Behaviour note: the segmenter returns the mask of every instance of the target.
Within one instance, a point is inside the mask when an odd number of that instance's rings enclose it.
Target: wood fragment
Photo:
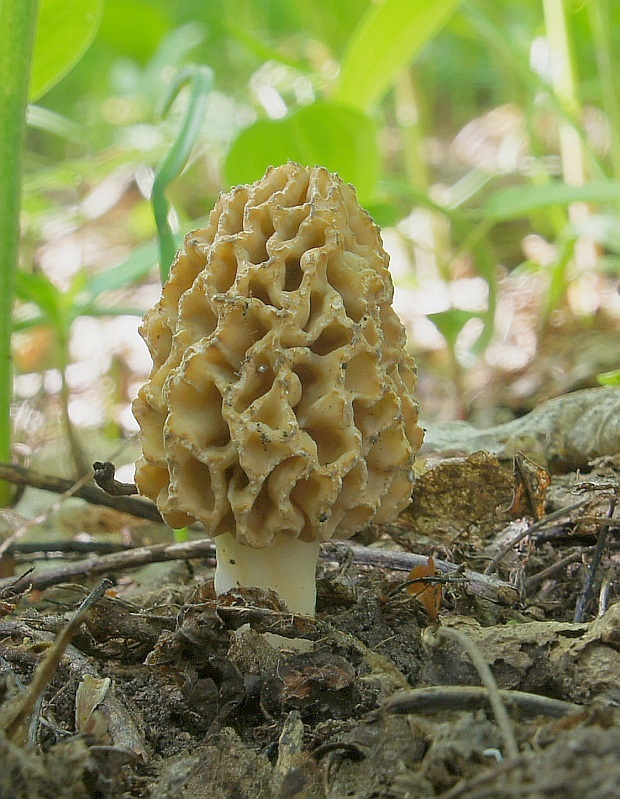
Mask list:
[[[0,620],[0,636],[4,639],[0,644],[0,656],[10,662],[15,662],[34,668],[40,664],[45,657],[31,649],[23,646],[14,646],[8,642],[11,638],[19,637],[38,644],[51,647],[63,628],[63,617],[43,616],[36,620],[29,618],[27,622],[21,621]],[[126,705],[126,700],[122,703],[111,693],[104,698],[100,707],[111,720],[111,731],[117,747],[119,741],[139,759],[144,761],[147,756],[146,745],[143,734],[139,730],[133,717]],[[81,680],[86,676],[99,679],[99,666],[93,658],[86,655],[70,643],[63,654],[63,662],[71,675]],[[91,611],[100,606],[96,604],[91,607]]]
[[[328,553],[332,552],[335,556],[339,551],[344,555],[350,550],[352,554],[352,563],[397,571],[411,571],[415,566],[427,564],[428,556],[415,553],[383,550],[333,540],[321,546],[321,559],[330,559]],[[520,599],[517,589],[512,585],[492,575],[482,574],[444,560],[435,559],[436,569],[443,575],[459,577],[470,592],[484,599],[506,605],[512,605]]]
[[[423,457],[430,453],[458,450],[469,453],[482,450],[496,454],[500,459],[511,458],[519,451],[537,463],[556,473],[562,473],[584,467],[591,461],[600,457],[617,454],[620,448],[620,390],[616,387],[601,387],[580,390],[545,401],[523,417],[490,428],[479,429],[464,421],[427,424],[424,444],[421,453]]]
[[[102,462],[96,461],[93,465],[93,478],[99,487],[111,496],[129,496],[138,494],[137,486],[133,484],[122,483],[115,479],[115,465],[109,461]]]
[[[525,579],[525,586],[528,591],[533,589],[538,585],[573,563],[581,561],[584,555],[589,549],[581,549],[571,553],[565,557]]]

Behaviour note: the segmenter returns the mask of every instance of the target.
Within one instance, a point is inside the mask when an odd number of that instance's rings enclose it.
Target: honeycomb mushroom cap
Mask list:
[[[141,430],[143,456],[137,464],[136,479],[140,492],[154,500],[170,526],[181,527],[198,519],[212,536],[231,532],[241,545],[267,547],[278,532],[307,542],[349,536],[369,524],[391,521],[410,501],[413,461],[423,439],[414,398],[415,365],[405,348],[406,333],[392,306],[393,287],[378,228],[360,207],[353,188],[323,168],[307,168],[291,163],[269,170],[262,180],[221,195],[205,228],[190,233],[177,256],[159,302],[146,314],[141,331],[153,358],[153,369],[132,407]]]

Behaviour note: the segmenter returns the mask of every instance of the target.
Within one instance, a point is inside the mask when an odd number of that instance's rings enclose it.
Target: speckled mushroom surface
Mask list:
[[[153,369],[132,407],[141,430],[143,456],[137,464],[136,479],[140,492],[154,500],[168,523],[177,528],[199,519],[210,534],[232,533],[238,542],[253,547],[269,546],[277,532],[305,541],[347,537],[369,524],[390,521],[410,502],[413,459],[423,440],[413,393],[416,378],[413,360],[405,349],[405,331],[392,306],[393,286],[377,226],[360,207],[353,188],[323,168],[307,168],[291,163],[269,170],[263,179],[221,195],[206,227],[188,234],[157,305],[146,314],[141,331],[153,358]]]

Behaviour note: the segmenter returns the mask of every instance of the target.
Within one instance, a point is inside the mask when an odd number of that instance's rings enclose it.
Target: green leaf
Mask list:
[[[602,373],[597,375],[597,380],[601,385],[608,386],[620,386],[620,369],[608,372]]]
[[[57,113],[37,105],[30,104],[27,108],[26,115],[26,119],[27,123],[30,127],[45,131],[66,139],[71,139],[78,140],[83,135],[83,130],[81,126]]]
[[[553,183],[542,186],[514,186],[501,189],[491,194],[487,199],[483,208],[484,215],[498,221],[518,218],[557,205],[566,205],[576,202],[598,203],[617,202],[620,197],[620,181],[610,179],[593,181],[582,186],[576,187],[561,183]]]
[[[13,332],[20,332],[43,326],[49,326],[49,321],[46,315],[38,313],[36,314],[13,322]]]
[[[248,30],[244,23],[246,22],[238,19],[234,21],[230,20],[224,22],[224,26],[227,33],[236,41],[262,61],[266,62],[270,61],[284,64],[302,72],[311,72],[311,66],[305,61],[291,57],[277,48],[272,47],[265,43],[264,39],[257,34]]]
[[[379,158],[376,140],[376,125],[366,114],[326,101],[318,101],[313,104],[302,108],[283,120],[262,120],[243,130],[230,149],[225,165],[226,178],[231,185],[252,182],[261,178],[269,166],[277,166],[291,160],[310,167],[318,165],[339,173],[342,179],[353,184],[362,203],[368,203],[374,197],[379,173]]]
[[[99,307],[91,304],[88,304],[80,308],[79,316],[104,317],[133,316],[141,317],[145,314],[145,309],[132,306],[121,306],[111,305]]]
[[[15,287],[15,296],[23,302],[32,302],[41,310],[51,323],[56,319],[62,304],[62,292],[42,273],[33,274],[27,273],[19,269],[16,274]]]
[[[128,258],[117,266],[94,276],[90,280],[87,287],[90,294],[97,296],[104,291],[113,291],[130,285],[145,277],[158,263],[158,245],[156,241],[152,241],[136,248]]]
[[[173,25],[168,9],[160,8],[150,0],[106,0],[103,17],[98,38],[112,48],[142,65],[146,64],[156,51],[164,38]],[[136,30],[140,35],[136,37]]]
[[[163,100],[164,113],[168,110],[174,98],[185,83],[189,84],[190,95],[180,128],[174,143],[157,169],[153,183],[151,200],[158,233],[160,256],[160,275],[163,284],[167,280],[177,247],[174,234],[168,222],[169,204],[165,195],[165,191],[169,184],[178,177],[187,164],[191,152],[197,140],[203,123],[207,100],[213,84],[213,73],[208,67],[192,65],[179,71],[171,83]]]
[[[382,228],[396,225],[403,215],[395,204],[384,201],[377,201],[377,202],[366,204],[365,208],[377,225]]]
[[[438,329],[445,339],[451,350],[454,351],[457,339],[461,331],[467,323],[474,318],[480,318],[480,313],[473,312],[458,308],[451,308],[445,311],[428,314],[428,318]]]
[[[435,0],[385,0],[380,3],[372,4],[351,36],[343,58],[339,83],[335,98],[340,103],[368,112],[374,108],[386,93],[401,70],[413,61],[423,48],[438,32],[452,15],[461,0],[444,0],[440,3]]]
[[[81,58],[92,42],[100,22],[103,10],[104,0],[41,0],[39,10],[29,94],[29,98],[31,102],[39,98],[63,77]]]

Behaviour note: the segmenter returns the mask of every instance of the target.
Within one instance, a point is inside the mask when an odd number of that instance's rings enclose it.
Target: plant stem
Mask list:
[[[427,193],[429,187],[428,171],[424,155],[424,133],[421,119],[419,93],[413,79],[412,67],[401,73],[394,86],[396,110],[396,115],[402,142],[405,174],[409,183],[416,188]]]
[[[554,92],[559,101],[564,107],[573,123],[560,121],[559,126],[560,150],[564,180],[567,185],[578,186],[584,185],[588,176],[585,161],[583,144],[579,128],[583,128],[582,120],[583,116],[572,50],[566,5],[566,0],[543,0],[543,5],[546,31],[551,53],[551,75]],[[594,243],[582,238],[575,244],[574,257],[575,263],[579,271],[585,271],[594,267],[597,259],[597,252]],[[574,202],[568,208],[569,219],[573,223],[582,222],[590,213],[587,204],[580,202]]]
[[[429,195],[430,179],[425,156],[425,136],[423,120],[428,114],[422,93],[416,83],[413,66],[401,73],[394,86],[395,110],[403,148],[403,166],[408,185],[421,194]],[[424,216],[429,242],[429,248],[439,273],[448,280],[451,276],[446,268],[449,255],[449,248],[446,232],[445,216],[439,214],[429,208],[418,208]]]
[[[555,95],[574,121],[578,124],[581,116],[581,111],[576,80],[564,0],[544,0],[543,4],[547,37],[551,52],[551,77]],[[560,121],[560,148],[565,182],[570,185],[582,185],[585,181],[585,169],[580,137],[574,126]]]
[[[186,82],[190,85],[190,95],[186,111],[177,137],[173,145],[157,169],[152,189],[152,205],[158,234],[160,253],[160,275],[162,284],[167,281],[177,247],[174,235],[168,221],[169,205],[164,192],[168,185],[177,178],[187,164],[192,149],[197,139],[203,122],[207,99],[212,87],[213,73],[209,68],[194,66],[181,70],[168,89],[164,104],[164,111],[168,110],[178,92]]]
[[[20,232],[22,150],[25,131],[25,119],[31,63],[38,6],[38,0],[0,0],[0,185],[2,189],[0,193],[0,461],[11,461],[11,421],[10,416],[13,375],[11,353],[12,320],[15,276],[18,260]],[[6,506],[10,500],[10,486],[0,481],[0,506]]]
[[[71,420],[69,410],[70,390],[67,380],[67,370],[70,362],[69,347],[70,324],[63,319],[57,327],[56,333],[58,345],[58,362],[61,375],[61,387],[59,397],[61,405],[62,416],[71,456],[75,469],[74,473],[76,480],[91,472],[91,465],[81,443],[78,433]]]
[[[586,4],[588,13],[598,67],[598,72],[604,109],[608,119],[611,131],[609,152],[614,178],[620,178],[620,104],[616,84],[617,65],[612,40],[612,25],[610,15],[609,3],[605,0],[600,0]]]

